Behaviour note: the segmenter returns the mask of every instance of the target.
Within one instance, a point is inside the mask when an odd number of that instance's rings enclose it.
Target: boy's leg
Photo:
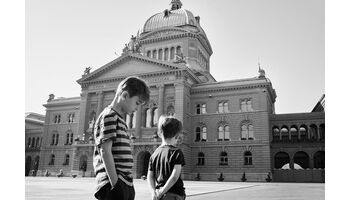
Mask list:
[[[181,196],[177,194],[168,192],[168,193],[161,198],[161,200],[184,200],[185,198],[185,196]]]

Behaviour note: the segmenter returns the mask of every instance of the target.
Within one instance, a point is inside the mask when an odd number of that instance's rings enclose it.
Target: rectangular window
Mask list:
[[[74,121],[75,114],[73,113],[72,113],[68,115],[68,123],[73,123]]]
[[[206,108],[206,104],[204,103],[200,103],[196,104],[196,114],[198,115],[199,114],[203,114],[207,113]]]
[[[55,114],[54,117],[54,122],[55,124],[59,124],[61,119],[61,115],[59,114]]]

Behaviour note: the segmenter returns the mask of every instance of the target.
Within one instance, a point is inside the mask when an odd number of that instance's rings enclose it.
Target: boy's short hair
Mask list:
[[[172,116],[161,115],[158,121],[158,134],[163,136],[165,139],[169,139],[175,137],[182,129],[182,124],[179,120]]]
[[[123,91],[127,91],[129,95],[130,98],[134,96],[139,96],[140,100],[146,103],[147,102],[149,101],[150,95],[149,87],[147,85],[143,80],[139,78],[134,76],[129,76],[131,77],[128,77],[119,83],[116,94],[116,96],[119,96]]]

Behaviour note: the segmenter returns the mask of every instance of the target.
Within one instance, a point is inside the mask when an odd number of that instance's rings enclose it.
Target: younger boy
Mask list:
[[[132,113],[137,110],[138,106],[143,104],[149,100],[149,89],[145,82],[136,77],[128,77],[119,84],[113,101],[103,110],[95,122],[94,131],[95,148],[94,149],[93,162],[94,170],[96,175],[97,187],[94,196],[100,200],[109,200],[113,199],[124,200],[134,200],[135,196],[135,192],[133,184],[132,170],[133,164],[133,160],[130,143],[130,136],[127,132],[128,128],[123,117],[123,115]]]
[[[162,144],[155,151],[150,158],[149,164],[149,168],[147,176],[147,180],[152,194],[152,200],[156,200],[160,199],[165,200],[184,200],[186,195],[185,194],[185,190],[183,182],[180,176],[182,167],[185,163],[183,152],[179,148],[175,147],[177,143],[178,138],[182,130],[182,123],[174,117],[170,116],[166,116],[162,115],[159,119],[158,124],[158,134],[162,140]]]

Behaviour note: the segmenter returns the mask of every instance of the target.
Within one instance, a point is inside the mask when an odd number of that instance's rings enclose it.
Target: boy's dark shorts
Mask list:
[[[102,187],[95,195],[95,197],[99,200],[116,200],[114,199],[123,200],[134,200],[135,196],[135,191],[133,186],[130,186],[124,183],[122,180],[118,179],[117,183],[116,184],[112,189],[110,184],[107,184]]]

